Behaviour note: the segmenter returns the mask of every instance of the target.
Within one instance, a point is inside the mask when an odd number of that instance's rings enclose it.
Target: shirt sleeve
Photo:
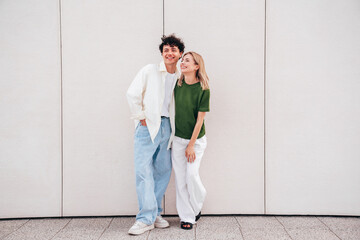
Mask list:
[[[209,112],[210,110],[210,90],[208,89],[206,90],[204,90],[201,97],[199,107],[199,112]]]
[[[127,94],[126,94],[130,109],[132,117],[131,116],[132,119],[141,120],[146,118],[145,113],[143,109],[143,95],[145,91],[146,87],[146,66],[140,70],[135,77],[127,91]]]

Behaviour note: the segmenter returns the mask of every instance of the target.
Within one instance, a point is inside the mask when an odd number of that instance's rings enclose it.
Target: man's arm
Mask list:
[[[145,71],[145,67],[144,66],[138,73],[131,84],[126,94],[132,116],[131,119],[141,120],[145,119],[145,114],[143,108],[143,95],[145,91],[146,87]]]

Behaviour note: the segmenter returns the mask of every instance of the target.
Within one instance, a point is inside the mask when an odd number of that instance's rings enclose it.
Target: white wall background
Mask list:
[[[185,40],[186,51],[193,50],[203,54],[211,81],[211,110],[206,119],[209,143],[200,172],[208,192],[203,214],[313,214],[360,215],[360,149],[359,101],[360,55],[360,2],[356,0],[336,1],[232,0],[225,3],[214,0],[185,1],[161,0],[122,1],[38,0],[2,0],[0,4],[0,189],[0,218],[66,216],[135,215],[137,211],[133,162],[133,128],[125,95],[126,90],[138,70],[147,63],[158,63],[161,59],[158,49],[161,35],[175,32]],[[174,185],[170,183],[165,199],[165,214],[176,214]]]
[[[133,161],[133,137],[134,125],[131,120],[125,93],[135,75],[140,68],[151,62],[156,62],[161,59],[157,47],[162,31],[162,2],[145,0],[139,1],[108,1],[94,0],[90,1],[72,0],[62,0],[63,64],[63,77],[64,157],[64,216],[85,215],[102,215],[121,214],[130,215],[137,212],[137,202]]]
[[[16,217],[59,216],[61,212],[61,94],[60,45],[59,28],[60,22],[58,1],[43,0],[39,1],[22,1],[2,0],[0,4],[0,122],[0,218]]]
[[[266,109],[266,170],[267,212],[277,214],[325,214],[360,215],[360,89],[360,0],[335,1],[296,1],[276,0],[268,2],[267,14]]]

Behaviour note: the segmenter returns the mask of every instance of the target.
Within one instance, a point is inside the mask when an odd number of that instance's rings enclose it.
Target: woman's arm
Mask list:
[[[200,132],[201,128],[202,127],[206,112],[198,112],[198,114],[196,124],[193,131],[192,136],[188,145],[185,152],[185,155],[188,160],[189,163],[191,163],[195,161],[196,157],[194,149],[194,146]]]

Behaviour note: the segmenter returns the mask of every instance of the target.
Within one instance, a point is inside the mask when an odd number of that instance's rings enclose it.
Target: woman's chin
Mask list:
[[[187,69],[181,69],[181,73],[185,73],[183,74],[194,72],[196,71],[190,71]]]

